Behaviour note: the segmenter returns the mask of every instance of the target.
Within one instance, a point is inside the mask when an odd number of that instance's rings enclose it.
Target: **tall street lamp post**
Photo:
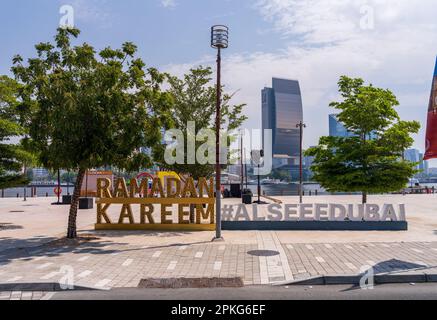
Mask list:
[[[300,123],[295,126],[300,129],[300,154],[299,173],[299,182],[300,180],[299,187],[299,192],[300,204],[304,203],[303,202],[303,131],[306,126],[301,120]]]
[[[251,154],[253,163],[257,166],[258,172],[257,171],[258,187],[257,193],[258,195],[258,200],[253,203],[255,203],[260,205],[265,204],[262,200],[261,202],[261,195],[262,189],[261,191],[260,172],[261,164],[263,160],[264,156],[264,150],[253,150]]]
[[[243,199],[244,181],[244,169],[243,164],[244,166],[243,159],[243,130],[241,130],[240,133],[240,162],[241,166],[240,170],[241,178],[241,184],[240,188],[241,198]]]
[[[25,185],[24,188],[24,201],[27,201],[27,185]],[[28,167],[24,166],[24,175],[27,176],[27,168]]]
[[[217,82],[216,87],[217,91],[216,96],[217,96],[216,105],[216,236],[214,240],[223,240],[221,226],[221,167],[220,144],[221,116],[221,50],[228,48],[229,30],[227,26],[221,25],[216,25],[211,28],[211,47],[217,50]]]

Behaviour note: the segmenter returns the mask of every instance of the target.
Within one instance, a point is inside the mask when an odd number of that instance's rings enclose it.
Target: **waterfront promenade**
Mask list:
[[[409,231],[382,232],[276,231],[224,232],[225,242],[212,243],[213,232],[137,232],[93,231],[96,215],[95,210],[79,211],[78,227],[85,240],[78,243],[54,241],[64,236],[69,207],[49,205],[55,199],[37,198],[24,202],[20,199],[0,199],[0,293],[0,298],[7,299],[16,297],[20,292],[20,298],[42,298],[50,291],[59,290],[59,283],[69,272],[76,288],[92,288],[102,290],[114,288],[137,287],[143,280],[158,279],[158,283],[163,280],[176,278],[205,279],[217,278],[234,280],[237,285],[239,278],[244,285],[270,285],[323,276],[358,276],[363,269],[373,267],[376,274],[414,275],[416,280],[431,280],[437,273],[437,195],[409,195],[405,196],[371,196],[368,203],[382,204],[387,203],[406,205]],[[359,203],[360,196],[322,196],[305,198],[306,203]],[[279,197],[285,203],[296,203],[296,197]],[[224,204],[239,203],[238,199],[225,199]],[[113,213],[119,212],[119,208],[112,208]]]

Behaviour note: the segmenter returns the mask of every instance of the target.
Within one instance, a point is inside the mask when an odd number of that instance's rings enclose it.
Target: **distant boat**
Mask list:
[[[271,179],[267,178],[262,180],[261,179],[261,184],[264,185],[277,185],[281,183],[281,181],[276,179]]]

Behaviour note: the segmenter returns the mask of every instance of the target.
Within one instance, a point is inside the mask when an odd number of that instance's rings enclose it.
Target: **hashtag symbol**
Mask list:
[[[233,205],[224,205],[222,209],[222,217],[224,221],[231,221],[233,219],[234,207]]]

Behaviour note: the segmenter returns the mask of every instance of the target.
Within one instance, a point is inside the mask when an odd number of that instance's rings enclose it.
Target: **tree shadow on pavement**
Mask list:
[[[0,223],[0,232],[6,230],[16,230],[23,229],[23,227],[19,225],[11,224],[13,223]]]
[[[47,257],[47,258],[59,256],[66,254],[81,254],[85,253],[94,254],[112,254],[120,251],[119,249],[113,248],[107,248],[110,246],[122,246],[123,244],[110,241],[100,241],[99,239],[73,244],[64,243],[62,238],[37,236],[27,239],[15,239],[7,237],[0,238],[0,266],[5,266],[16,260],[31,262],[40,257]]]
[[[29,250],[36,247],[43,245],[48,242],[52,241],[56,239],[55,237],[45,236],[34,236],[26,239],[7,237],[2,237],[0,232],[0,255],[10,254],[11,252],[18,251],[22,251]]]
[[[363,279],[365,278],[370,278],[374,276],[383,275],[392,275],[401,274],[406,272],[417,271],[421,271],[436,267],[430,267],[428,266],[395,259],[391,259],[377,264],[373,266],[367,266],[370,267],[358,276]],[[343,292],[358,290],[362,289],[359,283],[356,283],[350,288],[343,290]]]
[[[124,243],[124,245],[131,245],[132,247],[136,246],[138,247],[143,246],[142,248],[138,249],[131,249],[126,251],[132,251],[144,249],[144,245],[147,246],[148,238],[163,238],[161,239],[175,238],[175,242],[170,244],[158,245],[152,246],[148,246],[147,249],[162,249],[174,247],[179,247],[195,245],[206,244],[210,244],[212,241],[202,241],[182,243],[178,242],[176,238],[197,234],[200,232],[180,231],[182,232],[162,231],[98,231],[90,230],[88,231],[83,231],[100,238],[121,238],[134,236],[138,236],[144,238],[144,243],[139,243],[131,244],[128,242]]]
[[[76,243],[67,241],[65,238],[61,238],[38,236],[26,239],[15,239],[7,237],[0,238],[0,267],[5,266],[17,260],[28,262],[32,262],[41,257],[48,257],[46,258],[57,257],[66,254],[80,255],[80,254],[103,255],[111,255],[130,252],[160,249],[205,244],[211,243],[210,241],[186,243],[175,243],[171,244],[145,247],[140,244],[134,245],[127,243],[112,241],[110,237],[106,234],[100,236],[108,238],[104,239],[98,237],[94,234],[90,240]],[[118,233],[114,238],[120,236]],[[83,233],[79,238],[84,237]]]
[[[149,237],[170,238],[179,237],[195,234],[200,232],[180,231],[182,232],[164,231],[107,231],[85,230],[84,232],[94,235],[98,237],[104,237],[113,238],[133,236],[142,236],[146,238]]]
[[[427,268],[427,266],[400,260],[394,259],[393,259],[379,263],[372,267],[375,275],[384,273],[388,273],[403,272],[420,269]],[[370,268],[364,273],[364,274],[370,270]]]

